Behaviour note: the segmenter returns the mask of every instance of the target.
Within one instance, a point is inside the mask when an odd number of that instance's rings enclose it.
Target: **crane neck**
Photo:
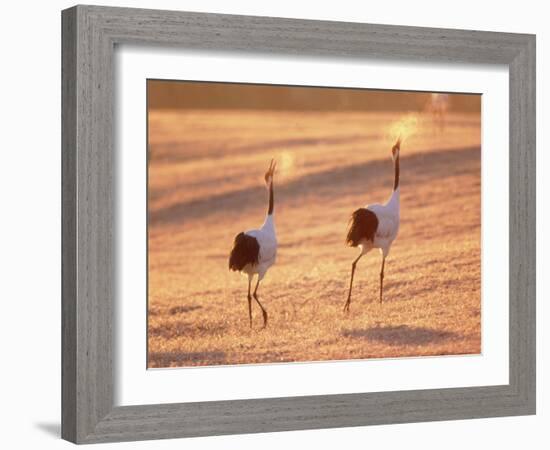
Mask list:
[[[270,181],[268,189],[269,193],[269,198],[268,209],[267,214],[272,216],[274,208],[274,203],[273,184],[273,180]]]
[[[399,185],[399,177],[400,173],[399,160],[399,156],[398,154],[394,161],[394,169],[395,173],[394,184],[393,190],[395,191],[398,189]]]

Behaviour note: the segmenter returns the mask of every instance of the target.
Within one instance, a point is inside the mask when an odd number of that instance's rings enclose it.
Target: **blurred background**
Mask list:
[[[150,109],[239,109],[332,111],[340,109],[350,111],[401,111],[405,110],[420,111],[430,104],[434,93],[360,89],[332,88],[320,87],[282,86],[251,84],[148,80],[148,105]],[[480,113],[480,95],[466,95],[454,94],[448,97],[449,106],[454,112]]]

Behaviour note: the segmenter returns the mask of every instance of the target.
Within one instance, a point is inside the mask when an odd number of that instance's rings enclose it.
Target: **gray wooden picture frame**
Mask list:
[[[62,11],[62,438],[78,443],[87,443],[277,431],[534,414],[535,400],[535,35],[502,33],[196,13],[88,6],[78,6]],[[114,234],[114,140],[113,136],[114,52],[116,44],[138,44],[181,47],[191,49],[355,58],[375,57],[421,61],[443,61],[507,65],[509,69],[510,211],[509,385],[408,391],[131,406],[114,406],[113,383]]]

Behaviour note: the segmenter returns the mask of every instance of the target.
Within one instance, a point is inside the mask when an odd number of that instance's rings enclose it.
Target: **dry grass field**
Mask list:
[[[330,360],[481,353],[480,268],[480,114],[449,114],[444,131],[433,126],[430,116],[409,116],[400,113],[344,112],[290,112],[239,110],[153,110],[149,112],[148,283],[148,367],[163,367]],[[393,178],[391,147],[396,123],[412,122],[412,131],[401,146],[401,229],[385,265],[385,303],[378,304],[380,253],[373,251],[359,261],[349,316],[343,314],[352,262],[358,251],[343,244],[350,213],[366,203],[384,203],[391,193]],[[228,255],[236,233],[262,225],[267,205],[267,195],[262,178],[272,156],[279,162],[275,180],[275,216],[279,245],[277,263],[269,271],[258,293],[269,314],[268,327],[262,330],[261,310],[253,303],[253,329],[249,329],[246,277],[228,270]]]

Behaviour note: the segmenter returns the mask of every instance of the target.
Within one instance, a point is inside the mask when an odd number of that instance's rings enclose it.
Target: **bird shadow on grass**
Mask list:
[[[422,327],[410,327],[406,325],[398,326],[380,326],[363,329],[342,330],[341,334],[345,337],[357,339],[363,339],[371,341],[375,341],[389,345],[397,346],[412,345],[422,345],[449,340],[458,337],[456,333],[440,330],[431,329]]]
[[[223,323],[213,323],[197,324],[186,321],[175,321],[168,324],[162,324],[155,326],[149,326],[148,330],[149,336],[160,337],[170,339],[184,336],[188,338],[192,338],[221,335],[227,331],[227,325]]]
[[[431,286],[423,287],[413,288],[414,284],[410,281],[396,281],[387,284],[388,292],[396,291],[403,288],[407,288],[407,298],[414,299],[419,296],[425,294],[432,294],[436,295],[439,293],[453,289],[459,289],[472,284],[476,283],[476,279],[473,277],[463,277],[460,279],[446,279],[442,281],[437,281],[437,285],[435,287]]]
[[[202,308],[202,306],[194,305],[191,305],[187,306],[176,306],[169,309],[169,313],[172,314],[186,313],[194,311]]]
[[[182,366],[194,366],[201,365],[221,364],[226,361],[226,356],[225,352],[219,351],[209,351],[205,352],[151,352],[149,355],[148,367],[152,368],[159,367]]]

